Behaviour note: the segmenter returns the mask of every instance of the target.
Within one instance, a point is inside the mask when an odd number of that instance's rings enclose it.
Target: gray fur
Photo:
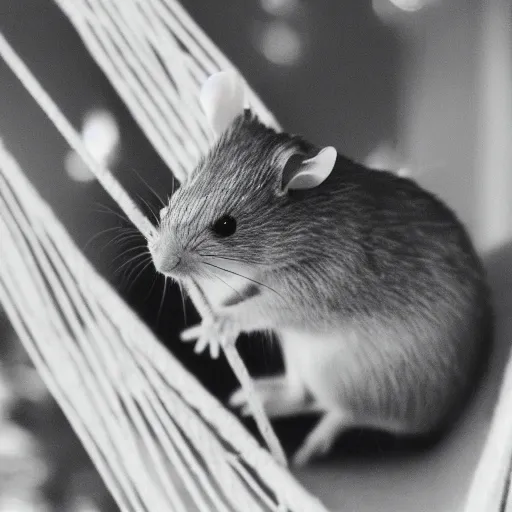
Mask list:
[[[162,238],[167,240],[166,250],[187,254],[191,262],[187,272],[204,275],[208,269],[199,253],[240,260],[242,267],[273,291],[262,287],[260,300],[255,300],[244,330],[271,329],[282,335],[285,363],[299,367],[307,391],[327,407],[351,411],[357,424],[386,428],[403,433],[425,433],[440,430],[460,408],[475,384],[483,355],[488,349],[492,313],[484,271],[464,227],[448,207],[410,180],[385,171],[370,170],[339,155],[333,173],[316,189],[280,194],[285,157],[296,152],[310,159],[319,149],[298,137],[273,132],[246,111],[222,137],[184,185],[171,197],[169,213],[161,225]],[[210,231],[211,223],[226,213],[238,220],[235,235],[221,240]],[[311,344],[297,345],[308,357],[294,357],[293,332],[313,334]],[[323,343],[323,332],[330,345]]]

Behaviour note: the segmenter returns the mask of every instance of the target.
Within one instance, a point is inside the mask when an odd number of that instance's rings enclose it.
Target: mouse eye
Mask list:
[[[236,229],[236,220],[232,217],[228,215],[225,215],[221,217],[213,224],[212,229],[215,234],[222,237],[226,237],[230,236],[235,233]]]

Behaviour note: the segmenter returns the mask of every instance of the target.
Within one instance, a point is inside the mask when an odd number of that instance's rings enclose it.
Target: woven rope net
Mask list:
[[[82,255],[48,205],[40,197],[8,151],[0,147],[0,301],[37,368],[87,450],[122,511],[279,511],[325,511],[321,503],[301,487],[283,465],[283,453],[255,397],[251,400],[254,416],[274,456],[261,447],[223,406],[205,390],[158,341],[151,332]],[[56,0],[156,150],[180,182],[212,143],[198,100],[200,87],[213,72],[234,68],[178,3],[172,0]],[[0,34],[0,53],[70,144],[78,152],[103,185],[148,240],[155,236],[155,230],[113,176],[87,153],[79,136],[4,38]],[[481,485],[484,468],[477,471],[467,510],[498,511],[498,498],[505,485],[507,470]],[[251,396],[251,380],[233,347],[225,353],[246,392]],[[267,124],[279,125],[254,92],[249,90],[250,105]],[[189,290],[202,316],[214,314],[198,290]],[[491,432],[482,465],[496,454],[496,433]],[[506,393],[502,394],[495,423],[509,410]],[[511,446],[506,446],[501,459],[510,458]]]

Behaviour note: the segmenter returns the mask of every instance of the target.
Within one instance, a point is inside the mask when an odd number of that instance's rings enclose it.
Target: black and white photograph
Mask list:
[[[0,0],[0,512],[512,512],[512,1],[503,0]]]

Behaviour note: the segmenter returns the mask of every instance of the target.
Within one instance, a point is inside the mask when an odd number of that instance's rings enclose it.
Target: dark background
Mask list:
[[[342,2],[335,0],[296,0],[287,14],[275,15],[262,7],[270,2],[256,2],[186,0],[181,3],[243,73],[286,130],[301,134],[322,145],[335,145],[341,153],[362,161],[379,146],[389,148],[392,164],[408,166],[418,180],[447,200],[467,224],[480,248],[498,245],[508,232],[485,223],[491,216],[482,184],[509,185],[502,175],[482,179],[489,147],[481,133],[483,106],[482,62],[486,60],[485,13],[480,1],[437,1],[417,12],[402,12],[388,0]],[[112,243],[112,230],[96,237],[97,233],[115,226],[128,229],[130,224],[106,209],[118,210],[97,182],[77,183],[66,174],[64,162],[69,149],[61,137],[2,61],[0,65],[0,136],[90,260],[140,314],[168,348],[216,395],[223,399],[237,385],[225,360],[211,361],[207,355],[196,356],[189,345],[179,344],[176,334],[186,325],[194,325],[198,318],[189,304],[184,312],[178,288],[169,283],[164,304],[160,307],[165,282],[150,267],[134,280],[133,265],[117,270],[128,258],[126,251],[142,243],[142,239]],[[79,127],[85,114],[95,108],[107,108],[115,117],[121,129],[121,149],[113,170],[147,213],[160,209],[150,187],[163,197],[170,193],[172,177],[86,50],[68,20],[50,0],[0,0],[0,28],[72,123]],[[12,402],[6,420],[21,426],[38,440],[39,453],[55,470],[43,485],[43,496],[53,502],[56,509],[73,510],[74,494],[95,495],[103,511],[112,507],[84,454],[55,404],[49,398],[37,403],[20,398]],[[274,64],[259,50],[267,28],[282,23],[300,39],[300,57],[293,63]],[[272,373],[280,368],[280,355],[276,347],[254,337],[238,343],[251,374]],[[0,354],[8,381],[17,367],[29,365],[18,342],[5,321],[0,326]],[[277,430],[288,450],[295,447],[315,419],[278,422]],[[493,201],[493,214],[506,212],[507,202]],[[77,491],[72,466],[82,483]],[[380,451],[382,439],[368,444]]]

